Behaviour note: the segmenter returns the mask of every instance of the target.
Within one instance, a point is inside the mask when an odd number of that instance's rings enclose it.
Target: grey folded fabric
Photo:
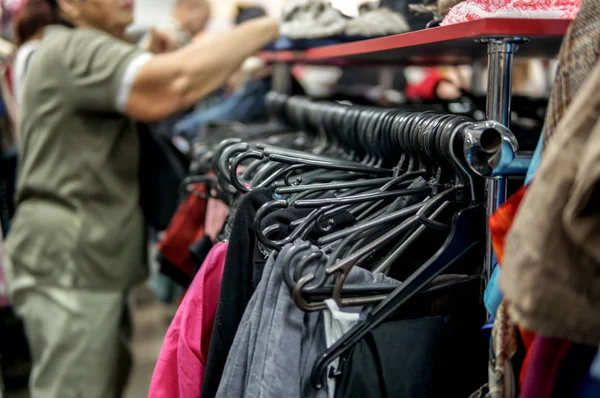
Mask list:
[[[346,25],[345,35],[352,36],[375,37],[401,33],[409,31],[410,29],[408,24],[402,15],[387,8],[376,8],[378,9],[369,10],[362,13],[357,17],[349,20]]]
[[[289,10],[283,11],[286,15],[284,23],[281,26],[281,34],[291,39],[312,39],[325,38],[340,35],[344,33],[347,19],[337,10],[324,2],[320,1],[313,1],[302,5],[293,5]]]
[[[284,12],[284,22],[281,27],[281,34],[291,39],[312,39],[327,38],[341,35],[363,37],[376,37],[406,32],[410,30],[408,23],[402,15],[385,7],[380,8],[364,7],[356,18],[349,18],[326,2],[320,0],[298,5],[288,6]]]

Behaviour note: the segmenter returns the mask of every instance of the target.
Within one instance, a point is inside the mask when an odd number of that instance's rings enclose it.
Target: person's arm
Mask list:
[[[189,107],[224,84],[230,76],[238,70],[245,59],[258,51],[267,44],[277,39],[279,35],[279,25],[274,19],[266,17],[247,22],[226,33],[215,36],[208,36],[172,53],[155,55],[138,70],[127,98],[125,112],[131,118],[141,121],[153,121],[160,120]]]

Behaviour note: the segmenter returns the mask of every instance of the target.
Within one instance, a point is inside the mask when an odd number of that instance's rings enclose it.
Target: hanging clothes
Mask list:
[[[286,245],[277,256],[272,255],[267,262],[261,281],[248,304],[232,346],[218,391],[217,397],[278,397],[286,396],[301,397],[328,397],[327,389],[316,390],[310,384],[310,370],[319,353],[326,348],[325,327],[321,313],[305,313],[296,307],[284,282],[282,272],[285,266],[284,262],[293,245]],[[357,267],[348,277],[347,284],[398,283],[380,274],[373,274]],[[308,249],[307,253],[319,250],[314,247]]]
[[[354,326],[360,321],[360,311],[342,311],[333,299],[329,299],[325,301],[328,309],[323,312],[324,320],[324,324],[325,340],[328,348],[330,347]],[[327,381],[327,388],[328,398],[334,398],[336,389],[336,379],[331,377]],[[339,366],[339,359],[331,364],[328,371],[328,374],[335,374]]]
[[[218,301],[221,288],[221,282],[228,244],[220,241],[212,248],[198,273],[189,288],[173,319],[165,337],[152,378],[148,397],[155,398],[179,398],[198,397],[201,390]]]
[[[442,353],[446,342],[445,320],[442,316],[412,320],[408,320],[386,323],[376,329],[354,347],[348,360],[348,367],[341,378],[335,396],[343,398],[409,397],[438,397],[448,390],[449,385],[439,381],[446,379],[443,373],[448,371],[448,363],[444,363],[446,358]]]
[[[204,186],[198,184],[193,192],[189,194],[179,206],[157,248],[160,255],[159,259],[161,266],[161,272],[180,284],[184,287],[188,286],[194,277],[197,267],[196,263],[190,255],[189,250],[190,246],[204,237],[204,233],[207,205],[207,200],[204,196],[206,191]]]
[[[566,338],[575,342],[597,344],[600,339],[600,321],[596,315],[600,310],[594,303],[600,303],[600,280],[597,266],[600,262],[600,257],[593,240],[585,239],[591,235],[600,221],[592,210],[595,202],[592,195],[599,176],[597,170],[597,157],[600,128],[597,124],[597,116],[600,111],[600,66],[596,66],[592,74],[567,112],[551,142],[547,146],[538,173],[528,189],[507,239],[501,276],[501,284],[509,304],[509,314],[520,326],[540,334]]]
[[[210,397],[216,394],[230,349],[246,308],[254,292],[261,280],[266,263],[268,254],[257,242],[253,222],[257,210],[265,203],[272,200],[272,190],[264,188],[254,190],[243,197],[235,213],[229,238],[230,252],[227,256],[223,279],[224,288],[221,294],[215,322],[215,331],[211,342],[206,374],[202,393],[202,397]],[[291,221],[299,219],[308,214],[308,210],[291,208],[275,212],[268,219],[281,225],[286,229],[281,229],[280,234],[285,234]],[[342,229],[349,225],[353,219],[346,211],[335,216],[336,224],[334,230]],[[312,236],[317,239],[320,235]]]
[[[574,344],[569,340],[536,336],[531,349],[531,358],[528,363],[520,396],[522,398],[533,398],[570,397],[575,396],[583,382],[598,348]]]
[[[575,18],[571,23],[563,39],[558,58],[559,64],[549,101],[544,128],[544,145],[549,144],[553,136],[559,131],[558,126],[567,110],[578,94],[594,68],[597,61],[600,48],[600,7],[600,2],[596,0],[582,0],[580,9]]]

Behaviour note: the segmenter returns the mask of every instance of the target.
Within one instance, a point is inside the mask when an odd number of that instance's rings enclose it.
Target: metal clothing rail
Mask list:
[[[275,66],[273,87],[274,91],[289,93],[290,83],[290,63],[341,65],[353,64],[380,65],[439,65],[474,64],[486,56],[484,50],[487,46],[488,76],[486,119],[500,123],[508,128],[510,123],[511,96],[513,61],[515,56],[534,58],[554,58],[558,53],[559,48],[570,21],[565,20],[505,19],[485,19],[448,26],[428,29],[376,39],[299,51],[288,50],[262,53],[261,57]],[[524,175],[529,160],[528,156],[517,153],[519,144],[507,133],[503,138],[503,153],[497,164],[487,168],[488,172],[483,173],[473,156],[469,165],[479,174],[487,178],[486,185],[486,214],[489,218],[506,199],[506,175]],[[487,276],[491,275],[494,259],[489,228],[486,228],[486,251],[484,268]]]

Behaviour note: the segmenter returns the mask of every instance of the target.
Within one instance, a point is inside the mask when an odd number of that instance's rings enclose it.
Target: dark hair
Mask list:
[[[27,0],[15,18],[14,29],[14,34],[17,45],[21,45],[29,40],[38,33],[45,27],[59,22],[59,13],[55,0]]]
[[[266,11],[263,7],[256,5],[237,5],[235,20],[235,24],[238,25],[244,22],[267,15]]]

